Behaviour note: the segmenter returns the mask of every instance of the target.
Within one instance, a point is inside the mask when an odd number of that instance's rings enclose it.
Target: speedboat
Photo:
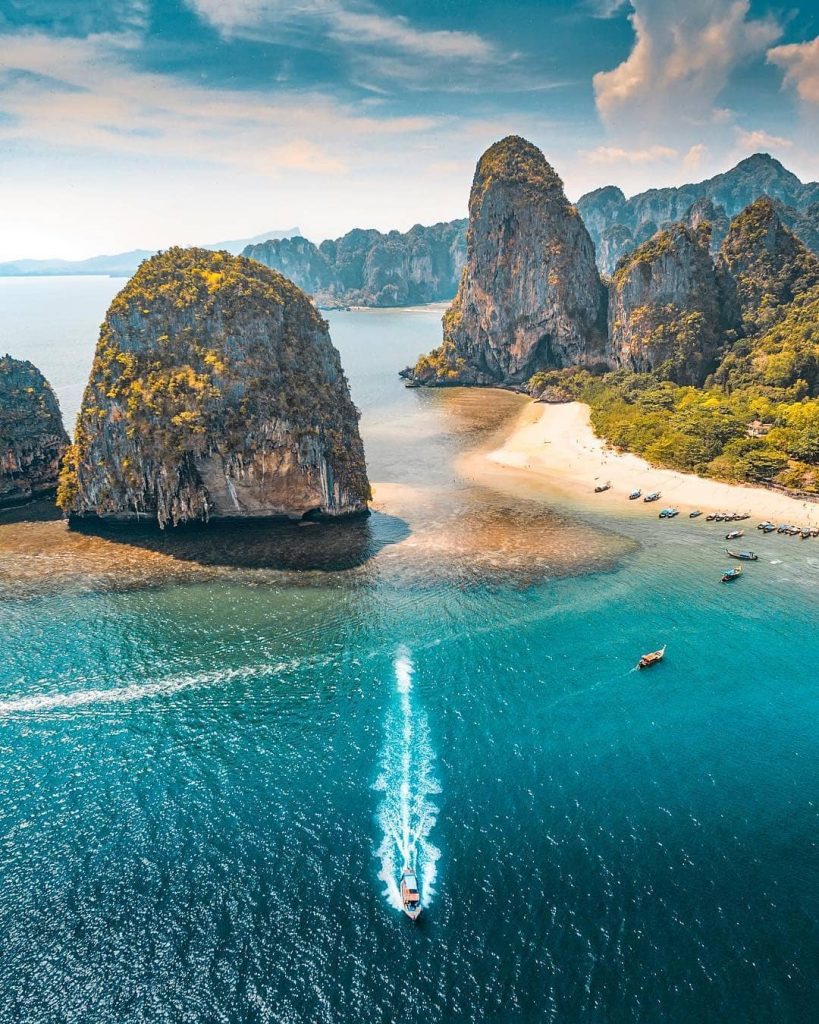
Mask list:
[[[721,577],[721,582],[726,583],[734,580],[743,574],[741,567],[736,567],[724,572]]]
[[[643,498],[644,502],[653,502],[657,500],[661,497],[661,492],[651,492]]]
[[[725,537],[726,540],[733,540],[741,538],[744,534],[744,530],[731,530]]]
[[[634,489],[629,495],[629,500],[635,500],[639,498],[642,493],[640,489]]]
[[[754,561],[758,560],[758,556],[753,551],[748,551],[734,552],[726,548],[726,554],[730,557],[741,560],[750,561]]]
[[[402,870],[400,890],[402,905],[404,913],[413,921],[417,920],[421,912],[421,904],[416,875],[406,864]]]
[[[663,659],[665,653],[666,647],[665,644],[662,648],[656,651],[645,654],[639,659],[637,668],[642,669],[655,665]]]
[[[698,517],[702,515],[702,512],[699,510],[694,510],[689,513],[689,518],[693,519]]]
[[[601,493],[606,491],[612,487],[610,480],[602,484],[598,484],[594,489],[595,493]]]
[[[659,518],[665,519],[672,518],[679,514],[679,511],[675,508],[664,508],[659,514]]]

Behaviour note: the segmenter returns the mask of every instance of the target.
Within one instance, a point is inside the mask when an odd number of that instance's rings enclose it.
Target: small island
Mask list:
[[[144,262],[111,304],[103,324],[77,424],[75,440],[66,453],[59,481],[58,503],[75,525],[86,518],[114,522],[155,522],[161,528],[187,523],[255,518],[335,518],[366,513],[370,492],[357,418],[338,354],[331,342],[327,325],[305,293],[280,274],[244,257],[201,249],[172,248]]]
[[[0,508],[19,504],[53,493],[57,485],[59,461],[69,441],[63,424],[57,399],[50,385],[43,375],[31,362],[6,356],[0,358]]]

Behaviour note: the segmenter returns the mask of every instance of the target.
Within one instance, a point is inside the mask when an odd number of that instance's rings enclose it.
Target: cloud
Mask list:
[[[819,104],[819,36],[812,41],[778,46],[768,50],[768,61],[783,69],[785,73],[785,83],[795,89],[799,97],[805,102]]]
[[[605,165],[619,165],[623,164],[636,165],[648,164],[675,159],[680,155],[677,149],[661,145],[655,145],[643,148],[638,148],[602,145],[591,151],[582,151],[581,155],[594,164]]]
[[[436,130],[444,119],[424,116],[374,116],[319,93],[294,91],[244,91],[193,84],[169,75],[137,70],[130,63],[140,39],[132,33],[102,34],[81,38],[52,36],[42,33],[26,32],[0,35],[0,116],[0,142],[38,141],[50,146],[236,166],[268,176],[295,171],[331,176],[345,171],[361,147],[361,139],[376,136],[406,140]]]
[[[751,152],[758,152],[763,150],[789,148],[793,145],[793,141],[784,137],[771,134],[763,130],[756,130],[748,131],[737,127],[736,136],[738,146],[742,149]]]
[[[634,44],[627,59],[612,70],[597,72],[593,80],[597,109],[606,126],[633,131],[636,125],[643,134],[669,134],[680,130],[680,123],[696,124],[713,121],[716,101],[736,67],[761,54],[781,35],[780,25],[771,17],[749,18],[749,0],[632,0],[633,12],[629,17],[635,32]]]
[[[385,91],[385,87],[456,92],[484,91],[497,87],[505,91],[526,92],[563,85],[533,73],[516,54],[473,31],[420,28],[404,16],[388,14],[369,0],[302,0],[298,4],[281,0],[185,0],[189,7],[228,40],[237,38],[295,45],[327,53],[336,51],[348,65],[351,82],[376,92]]]
[[[683,157],[683,165],[690,171],[698,171],[704,163],[708,155],[708,148],[702,142],[691,146]]]
[[[296,30],[301,24],[346,44],[386,46],[397,51],[431,58],[480,60],[493,59],[497,52],[495,45],[476,33],[457,30],[422,30],[414,27],[406,17],[385,14],[372,4],[352,8],[338,0],[304,0],[300,3],[275,0],[186,0],[196,13],[226,36],[261,37],[272,40],[285,29]]]
[[[630,5],[630,0],[585,0],[584,7],[593,17],[603,19],[609,19],[614,17]]]

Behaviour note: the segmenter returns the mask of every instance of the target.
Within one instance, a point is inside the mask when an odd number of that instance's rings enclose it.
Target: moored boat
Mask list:
[[[694,510],[689,513],[689,518],[693,519],[698,517],[702,515],[702,512],[699,510]]]
[[[406,915],[413,921],[417,920],[421,912],[421,904],[416,875],[406,864],[402,871],[400,890],[403,910]]]
[[[680,511],[675,508],[664,508],[659,514],[659,518],[664,519],[672,518],[678,515]]]
[[[726,534],[725,539],[730,540],[738,539],[745,535],[743,530],[733,530]]]
[[[601,493],[606,491],[612,487],[610,480],[602,484],[598,484],[594,489],[595,493]]]
[[[750,551],[733,552],[729,549],[725,549],[728,556],[737,559],[747,561],[754,561],[758,560],[758,556],[754,552]]]
[[[652,666],[663,660],[666,648],[665,644],[661,649],[642,655],[638,662],[637,668],[642,669]]]
[[[644,502],[653,502],[658,500],[661,496],[661,492],[651,492],[643,498]]]
[[[730,582],[742,575],[742,570],[740,566],[724,571],[721,577],[721,582],[724,583]]]
[[[634,489],[629,495],[629,500],[635,500],[639,498],[642,493],[640,489]]]

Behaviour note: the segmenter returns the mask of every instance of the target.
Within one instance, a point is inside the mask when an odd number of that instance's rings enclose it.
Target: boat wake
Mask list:
[[[399,882],[402,867],[408,866],[417,874],[422,907],[428,907],[432,902],[440,852],[429,839],[439,811],[431,799],[441,791],[434,773],[435,756],[431,746],[426,715],[412,704],[413,666],[409,651],[400,647],[394,662],[397,699],[387,712],[380,772],[374,788],[384,794],[376,817],[384,835],[377,851],[381,866],[378,877],[385,883],[384,896],[395,909],[402,910]]]
[[[261,676],[278,675],[299,665],[298,661],[187,674],[116,687],[77,689],[63,692],[40,693],[0,700],[0,719],[17,714],[31,714],[78,709],[94,705],[120,704],[173,695],[188,689],[227,684],[237,680],[246,680]]]

